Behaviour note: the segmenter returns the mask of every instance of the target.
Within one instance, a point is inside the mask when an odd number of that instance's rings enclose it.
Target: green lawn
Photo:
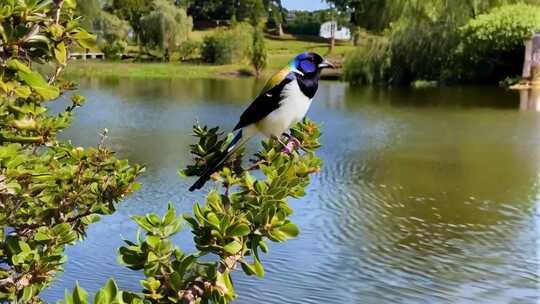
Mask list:
[[[104,76],[150,78],[224,78],[249,74],[252,70],[248,63],[225,65],[211,65],[192,62],[168,63],[135,63],[127,61],[116,62],[95,60],[71,61],[66,72],[68,76]],[[281,37],[271,36],[266,36],[268,52],[268,67],[263,76],[266,77],[285,66],[289,60],[299,53],[306,51],[314,51],[336,62],[340,63],[347,52],[355,49],[351,42],[338,43],[332,54],[328,54],[328,47],[327,42],[317,37],[285,35]],[[194,31],[189,38],[201,42],[204,36],[210,34],[211,30],[206,31]]]

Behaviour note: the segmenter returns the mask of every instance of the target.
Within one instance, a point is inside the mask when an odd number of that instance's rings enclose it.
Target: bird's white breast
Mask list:
[[[304,95],[299,86],[296,80],[287,84],[283,89],[281,93],[282,100],[280,103],[280,107],[272,112],[256,124],[259,131],[268,137],[275,136],[279,136],[294,124],[302,120],[306,115],[311,103],[311,99]]]

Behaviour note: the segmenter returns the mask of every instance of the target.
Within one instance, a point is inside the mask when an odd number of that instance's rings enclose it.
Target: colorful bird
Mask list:
[[[294,124],[302,120],[305,116],[317,91],[322,69],[327,68],[334,68],[334,65],[317,54],[312,52],[307,52],[298,55],[283,69],[272,76],[263,89],[261,94],[253,101],[243,113],[233,131],[239,130],[226,150],[210,164],[200,177],[188,190],[192,191],[201,189],[210,177],[228,158],[232,154],[246,143],[249,139],[258,134],[277,139]]]

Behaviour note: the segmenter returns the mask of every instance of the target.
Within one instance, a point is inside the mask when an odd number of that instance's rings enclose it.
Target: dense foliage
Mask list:
[[[67,63],[69,49],[74,46],[92,49],[96,38],[78,26],[74,13],[74,1],[8,0],[0,10],[0,207],[0,302],[43,303],[39,293],[49,285],[66,261],[65,247],[85,237],[88,226],[116,210],[119,201],[138,187],[134,180],[142,171],[142,167],[129,165],[127,161],[116,159],[105,146],[107,131],[103,132],[99,147],[85,149],[57,139],[58,132],[68,127],[72,118],[72,111],[83,103],[83,97],[74,94],[65,111],[51,115],[45,103],[57,100],[74,86],[62,78],[62,72]],[[292,212],[287,199],[304,196],[311,174],[320,171],[321,161],[314,153],[319,146],[320,131],[313,122],[307,120],[293,127],[291,133],[298,141],[296,145],[284,147],[276,140],[263,141],[260,151],[250,157],[247,168],[243,168],[241,150],[212,176],[220,187],[208,193],[205,204],[194,203],[192,215],[179,216],[171,205],[163,217],[153,214],[132,217],[142,231],[134,241],[125,240],[125,245],[119,249],[119,261],[130,269],[144,273],[140,292],[120,290],[112,278],[94,297],[94,303],[228,303],[236,297],[231,274],[240,267],[248,275],[265,276],[260,256],[268,251],[267,241],[283,242],[298,235],[299,229],[288,219]],[[230,142],[232,135],[225,136],[216,128],[195,126],[194,131],[199,142],[190,147],[195,161],[182,171],[183,175],[198,176]],[[192,229],[197,252],[187,255],[170,240],[186,224]],[[77,284],[73,292],[67,292],[63,303],[88,303],[88,293]],[[33,69],[37,62],[51,67],[51,73],[40,73]]]
[[[218,28],[211,34],[204,37],[203,44],[201,48],[201,54],[203,61],[216,64],[228,64],[241,62],[250,58],[249,56],[251,53],[253,37],[253,28],[251,25],[244,23],[239,23],[230,28]]]
[[[346,57],[343,70],[343,77],[353,83],[364,84],[383,84],[393,82],[392,78],[391,51],[388,39],[383,37],[372,39],[366,45],[368,46],[360,48]]]
[[[347,14],[341,14],[338,12],[328,9],[326,10],[321,10],[313,12],[304,11],[300,11],[294,12],[294,17],[286,23],[284,29],[289,33],[299,35],[309,35],[318,36],[320,29],[322,23],[332,20],[336,20],[339,25],[347,25]]]
[[[346,77],[353,82],[378,82],[398,84],[406,84],[420,79],[444,82],[495,82],[520,70],[523,59],[523,49],[524,29],[528,27],[530,36],[533,29],[531,23],[539,7],[531,5],[506,5],[521,1],[503,0],[453,1],[440,1],[434,0],[418,2],[411,2],[396,0],[387,0],[380,14],[388,17],[387,27],[383,34],[384,38],[378,38],[389,43],[384,52],[385,59],[381,54],[375,54],[382,44],[362,44],[348,62]],[[487,45],[477,38],[500,30],[500,34],[489,39],[503,40],[498,43],[511,46],[512,50],[499,48],[495,45]],[[341,1],[346,3],[345,8],[357,7],[358,1]],[[490,17],[483,17],[493,9]],[[485,52],[485,47],[490,48],[490,52]],[[370,55],[362,58],[365,53]],[[384,75],[382,78],[374,75]]]
[[[165,60],[170,60],[173,53],[179,48],[181,44],[187,41],[193,26],[192,18],[188,16],[184,8],[177,7],[167,0],[154,0],[151,6],[151,10],[140,18],[139,25],[141,29],[138,33],[138,37],[141,45],[149,51],[156,50],[161,52],[157,55]]]
[[[253,42],[251,56],[251,63],[255,70],[257,78],[260,78],[262,70],[266,67],[267,63],[267,53],[265,43],[264,34],[260,28],[256,27],[253,32]]]
[[[75,45],[85,48],[93,48],[95,37],[79,27],[74,14],[74,1],[5,0],[0,8],[0,302],[39,302],[39,292],[47,287],[66,261],[64,253],[65,246],[84,238],[89,225],[99,220],[100,216],[113,213],[119,201],[138,187],[134,180],[143,170],[138,166],[131,166],[124,160],[119,160],[104,146],[105,132],[99,147],[85,149],[57,139],[57,134],[70,125],[74,109],[83,104],[84,98],[74,94],[66,109],[58,114],[51,114],[47,105],[65,95],[66,91],[73,88],[73,84],[62,79],[62,72],[67,63],[69,49]],[[38,64],[44,64],[50,68],[48,73],[39,72],[34,68]]]
[[[98,40],[97,38],[98,45],[104,53],[107,59],[119,59],[126,51],[128,44],[129,33],[131,29],[128,22],[120,19],[112,14],[102,11],[99,16],[95,19],[93,27],[95,33],[97,33]]]
[[[299,145],[286,152],[284,147],[274,140],[263,142],[261,150],[253,156],[247,169],[241,167],[241,154],[227,162],[224,167],[213,175],[213,179],[223,190],[214,189],[207,195],[205,204],[194,203],[192,215],[178,216],[171,205],[163,217],[151,213],[144,216],[133,216],[143,234],[139,233],[134,241],[125,240],[125,245],[119,249],[119,261],[131,270],[142,270],[145,277],[141,282],[142,292],[120,291],[112,279],[96,296],[93,303],[110,303],[114,299],[118,303],[184,303],[228,303],[237,297],[231,275],[240,267],[245,274],[263,277],[265,272],[261,256],[269,251],[267,242],[284,242],[298,235],[299,229],[289,218],[293,211],[288,204],[288,198],[298,198],[304,196],[311,174],[320,171],[321,161],[314,153],[319,146],[318,138],[320,134],[318,127],[308,120],[292,128],[292,133],[299,141]],[[190,146],[195,161],[181,173],[190,176],[200,174],[219,152],[226,148],[232,136],[223,137],[217,128],[195,126],[194,131],[199,143]],[[182,229],[185,221],[191,229],[198,252],[191,254],[185,253],[170,239]],[[65,303],[89,303],[86,291],[77,285],[72,293],[66,293]],[[262,176],[258,175],[250,174],[254,170],[261,170]]]
[[[521,70],[521,65],[523,62],[523,41],[530,39],[532,32],[540,32],[540,7],[531,5],[521,4],[502,6],[494,9],[487,14],[480,15],[469,21],[466,25],[461,28],[462,44],[462,51],[465,60],[472,66],[478,69],[478,74],[477,78],[488,79],[496,78],[501,79],[505,77],[519,74]]]

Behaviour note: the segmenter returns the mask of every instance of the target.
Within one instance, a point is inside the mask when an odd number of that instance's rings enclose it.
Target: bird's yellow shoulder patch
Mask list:
[[[270,90],[282,82],[287,76],[290,72],[290,68],[287,66],[273,75],[268,81],[262,91],[263,93],[268,91]]]

